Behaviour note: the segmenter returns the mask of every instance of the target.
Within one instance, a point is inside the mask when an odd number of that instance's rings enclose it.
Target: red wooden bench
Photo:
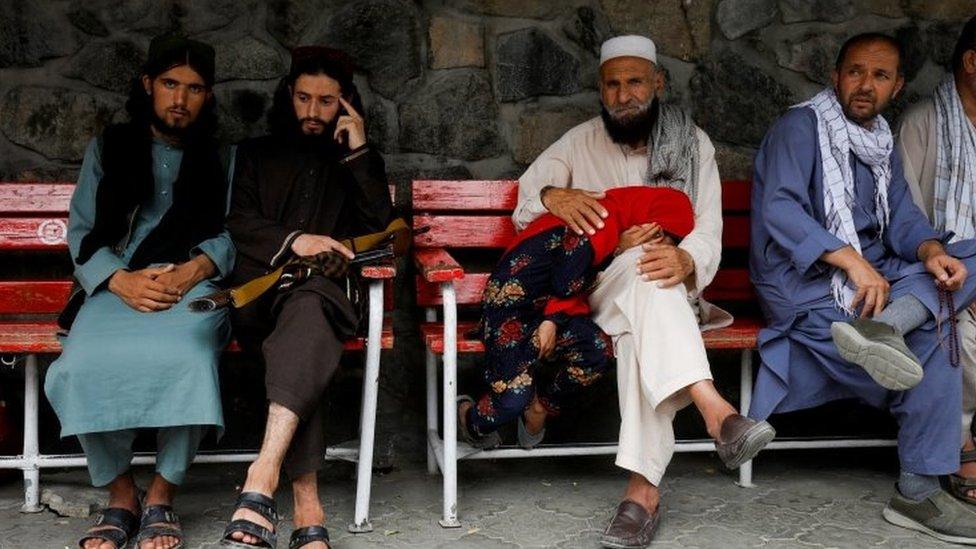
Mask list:
[[[82,467],[86,465],[83,455],[53,456],[40,454],[38,444],[39,377],[37,354],[58,354],[61,350],[54,318],[66,302],[72,287],[71,280],[0,280],[0,356],[24,355],[25,383],[24,450],[20,456],[0,456],[0,469],[23,469],[25,482],[24,512],[40,511],[39,469],[57,467]],[[393,349],[394,338],[390,325],[384,322],[384,308],[392,308],[392,300],[384,301],[385,289],[395,275],[395,267],[391,263],[362,267],[361,276],[370,280],[368,292],[370,305],[367,334],[345,342],[346,351],[365,351],[365,369],[359,443],[346,443],[330,448],[325,458],[358,461],[355,522],[349,526],[351,531],[370,531],[368,516],[380,359],[380,349]],[[68,208],[74,183],[0,183],[0,252],[10,260],[11,252],[65,252]],[[252,451],[238,451],[230,453],[200,453],[194,462],[250,462],[257,456]],[[135,463],[152,463],[153,456],[137,456]],[[232,353],[240,350],[235,342],[226,349]]]
[[[484,352],[483,341],[465,336],[474,322],[458,322],[458,306],[479,306],[489,273],[466,271],[451,254],[452,250],[476,248],[499,250],[507,246],[514,234],[510,216],[517,202],[517,181],[442,181],[416,180],[412,186],[413,222],[415,229],[427,229],[414,238],[414,259],[417,266],[417,305],[426,309],[426,318],[420,329],[426,346],[428,459],[428,472],[433,475],[440,469],[443,475],[443,527],[459,527],[457,518],[456,459],[522,458],[561,455],[615,454],[617,444],[545,445],[529,450],[509,446],[484,452],[456,442],[455,410],[457,353]],[[750,181],[724,181],[723,186],[723,258],[738,254],[744,266],[721,269],[705,293],[706,299],[726,305],[745,305],[747,309],[755,309],[755,295],[744,261],[749,244]],[[733,326],[702,333],[706,349],[740,350],[740,406],[742,414],[748,414],[753,385],[752,356],[762,322],[756,315],[737,316]],[[805,440],[801,441],[775,441],[766,448],[798,448],[852,446],[891,446],[892,440]],[[714,451],[714,445],[711,440],[678,440],[675,451]],[[442,402],[442,436],[438,432],[437,356],[443,361]],[[739,485],[752,486],[752,463],[748,462],[739,468]]]

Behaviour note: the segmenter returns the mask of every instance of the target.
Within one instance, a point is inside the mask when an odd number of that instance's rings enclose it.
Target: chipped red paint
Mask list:
[[[416,266],[421,272],[421,277],[428,282],[444,282],[463,278],[465,274],[462,268],[447,251],[441,248],[419,248],[414,251],[414,258]]]
[[[21,183],[0,182],[0,212],[7,213],[67,213],[70,201],[75,185],[69,182],[55,183],[39,183],[35,182]]]

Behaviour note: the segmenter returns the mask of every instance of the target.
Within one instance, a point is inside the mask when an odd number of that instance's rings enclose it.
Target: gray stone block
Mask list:
[[[581,90],[579,61],[544,32],[535,28],[530,28],[498,36],[496,51],[496,69],[499,94],[501,101],[515,101],[537,95],[569,95]]]
[[[133,81],[137,77],[145,59],[145,50],[129,40],[92,42],[88,44],[64,67],[63,74],[68,77],[80,79],[94,86],[119,93],[127,94]]]
[[[712,57],[696,71],[691,84],[695,121],[715,140],[753,147],[758,146],[771,123],[782,114],[785,109],[796,102],[792,92],[758,67],[751,65],[741,56],[725,49]]]
[[[62,88],[29,85],[14,87],[7,92],[0,107],[0,130],[13,142],[36,151],[49,158],[76,162],[80,161],[89,140],[111,121],[114,114],[122,107],[122,100],[117,97],[98,95]]]
[[[857,11],[854,0],[780,0],[780,9],[782,13],[784,23],[793,23],[807,21],[843,22],[851,19],[856,15]]]
[[[349,3],[331,16],[324,32],[310,43],[325,44],[342,49],[352,56],[358,65],[364,69],[374,90],[387,97],[394,98],[400,92],[403,84],[421,74],[420,44],[422,37],[418,15],[415,6],[400,0],[365,0],[360,2]]]
[[[262,80],[280,78],[287,70],[287,66],[280,52],[273,46],[251,36],[245,36],[213,44],[215,49],[216,59],[216,77],[219,82],[234,80]]]
[[[713,9],[713,0],[662,0],[646,1],[624,0],[601,0],[600,4],[615,34],[638,34],[650,37],[656,42],[659,55],[664,54],[687,61],[697,60],[706,54],[711,40],[711,20]]]
[[[56,6],[27,0],[6,0],[0,3],[0,67],[23,66],[36,66],[46,59],[70,54],[76,51],[80,45],[79,37],[66,18],[59,14]]]
[[[437,74],[400,105],[400,150],[420,152],[472,160],[494,157],[504,152],[505,147],[496,127],[498,112],[492,96],[491,86],[485,71],[472,69],[458,69]]]
[[[766,26],[773,22],[778,14],[778,10],[775,0],[723,0],[718,7],[716,18],[720,28],[725,36],[731,40],[738,38],[752,31]]]

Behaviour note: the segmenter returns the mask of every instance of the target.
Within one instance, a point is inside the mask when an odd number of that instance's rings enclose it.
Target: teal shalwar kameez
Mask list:
[[[102,487],[129,469],[136,429],[158,428],[157,472],[172,484],[180,484],[204,434],[211,425],[221,432],[223,423],[217,371],[219,356],[231,336],[227,310],[202,313],[188,311],[187,304],[193,299],[216,290],[213,279],[200,282],[169,310],[147,313],[137,312],[106,288],[108,280],[115,271],[126,266],[139,245],[158,224],[172,204],[173,186],[179,175],[183,151],[158,139],[152,142],[153,197],[141,205],[133,221],[130,237],[119,254],[109,247],[103,247],[82,264],[75,264],[75,276],[87,295],[68,336],[63,339],[63,354],[49,367],[44,390],[61,421],[61,437],[77,435],[85,451],[93,485]],[[103,171],[99,140],[93,140],[88,146],[70,208],[67,242],[73,259],[77,258],[81,242],[94,226],[96,193]],[[220,279],[232,271],[236,252],[227,231],[200,243],[192,252],[204,254],[214,262]]]

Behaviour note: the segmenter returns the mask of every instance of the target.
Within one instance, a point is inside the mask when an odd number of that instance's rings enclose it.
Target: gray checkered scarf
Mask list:
[[[875,181],[875,210],[880,227],[879,238],[889,223],[888,189],[892,176],[890,158],[893,147],[893,138],[887,121],[881,116],[877,116],[869,128],[859,125],[846,117],[833,89],[829,87],[808,101],[795,106],[812,108],[817,115],[818,143],[821,155],[824,193],[824,207],[827,229],[834,235],[851,246],[860,254],[861,247],[853,219],[852,206],[856,200],[853,170],[850,163],[850,152],[870,167]],[[831,279],[831,291],[837,306],[850,314],[854,313],[851,304],[857,290],[850,285],[843,270],[834,268]]]
[[[692,204],[696,204],[698,179],[699,147],[695,126],[690,116],[680,107],[661,103],[657,120],[652,131],[648,145],[648,168],[644,181],[648,186],[672,188],[684,192],[689,198]]]
[[[976,129],[965,113],[956,88],[954,75],[950,73],[937,89],[934,96],[937,119],[937,155],[934,199],[934,225],[937,230],[954,232],[953,241],[976,237],[976,228],[974,224],[974,194],[976,190]]]

